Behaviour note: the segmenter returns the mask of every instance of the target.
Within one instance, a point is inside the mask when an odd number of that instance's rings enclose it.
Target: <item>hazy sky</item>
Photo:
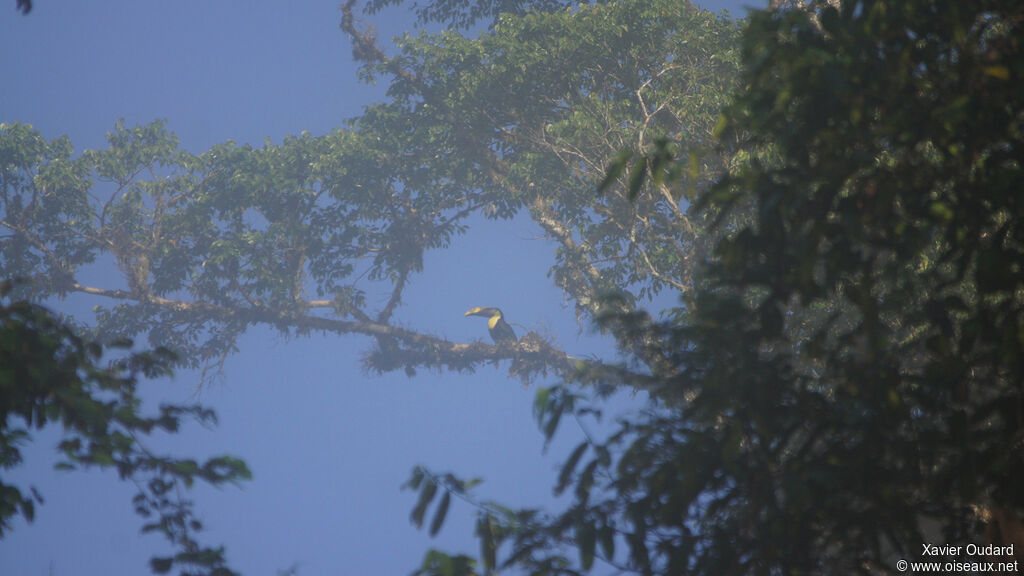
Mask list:
[[[409,574],[429,547],[477,555],[470,508],[455,501],[445,528],[434,540],[407,520],[416,494],[399,490],[414,464],[486,479],[479,492],[482,497],[518,506],[551,504],[555,470],[581,433],[567,425],[546,455],[530,412],[536,385],[528,389],[504,377],[506,368],[482,367],[474,374],[368,375],[360,371],[360,357],[371,345],[366,339],[317,336],[289,341],[260,328],[245,335],[218,382],[197,392],[195,374],[182,372],[172,381],[147,383],[146,398],[202,402],[218,411],[221,424],[213,431],[190,425],[174,439],[154,439],[151,446],[183,455],[235,454],[248,460],[255,479],[240,488],[198,489],[193,494],[208,528],[202,542],[226,545],[231,566],[246,575],[271,575],[297,565],[299,575]],[[359,84],[347,41],[339,30],[339,1],[273,2],[178,1],[172,2],[36,0],[33,12],[22,18],[12,0],[0,3],[0,122],[30,122],[49,139],[67,133],[77,151],[105,146],[105,135],[121,117],[131,126],[164,117],[185,148],[196,153],[226,139],[258,146],[305,130],[315,135],[328,133],[383,95],[383,87]],[[424,273],[414,278],[396,319],[401,325],[464,342],[486,337],[484,319],[462,317],[473,306],[501,306],[510,321],[549,335],[570,354],[611,356],[611,346],[578,327],[571,308],[546,274],[554,261],[553,248],[527,220],[475,227],[448,250],[426,254]],[[0,574],[25,576],[120,575],[148,573],[148,557],[169,550],[159,535],[142,536],[130,500],[135,488],[119,482],[114,471],[58,473],[52,470],[59,430],[44,430],[25,451],[26,464],[4,477],[22,486],[34,484],[47,499],[31,525],[16,519],[13,532],[0,543]],[[384,39],[411,27],[411,19],[397,9],[383,18],[369,18]],[[95,301],[74,296],[60,308],[88,318]],[[743,2],[707,2],[705,8],[742,13]]]

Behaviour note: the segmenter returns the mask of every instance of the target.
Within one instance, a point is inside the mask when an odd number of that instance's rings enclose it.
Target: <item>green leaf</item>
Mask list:
[[[157,574],[167,574],[171,569],[174,562],[173,558],[165,557],[155,557],[150,559],[150,565],[153,572]]]
[[[593,460],[586,466],[577,481],[576,487],[574,492],[578,500],[585,503],[589,497],[590,491],[594,483],[596,470],[599,463],[598,460]]]
[[[695,201],[697,194],[696,184],[700,176],[700,160],[698,156],[695,152],[691,152],[688,156],[688,165],[687,169],[688,183],[685,194],[686,199],[691,202]]]
[[[619,178],[634,155],[631,150],[622,150],[609,163],[604,176],[597,189],[599,194],[604,192]]]
[[[554,491],[556,496],[561,494],[567,486],[574,470],[590,443],[585,441],[579,444],[570,455],[560,472]]]
[[[19,504],[20,510],[22,514],[26,521],[31,522],[34,520],[35,512],[35,503],[30,499],[22,499]]]
[[[484,514],[478,519],[476,531],[481,543],[481,552],[485,573],[491,573],[496,566],[496,545],[494,535],[494,529],[491,516],[488,514]]]
[[[614,558],[615,552],[615,530],[610,526],[604,524],[598,532],[599,540],[604,557],[610,560]]]
[[[419,488],[426,475],[425,469],[420,466],[416,466],[411,473],[410,478],[403,486],[403,488],[414,490]]]
[[[563,410],[561,405],[557,405],[550,415],[549,418],[543,427],[543,433],[546,441],[550,441],[556,432],[563,414]]]
[[[548,408],[552,388],[540,387],[535,394],[533,406],[533,414],[538,425],[543,425],[543,420]]]
[[[595,556],[596,544],[596,531],[593,523],[584,521],[576,527],[576,531],[577,545],[580,555],[581,564],[584,571],[588,571],[592,568]]]
[[[630,201],[635,201],[637,197],[642,189],[647,173],[647,164],[645,159],[641,158],[634,163],[629,176],[627,187],[627,193]]]
[[[435,512],[433,519],[429,528],[429,535],[432,537],[438,533],[442,526],[449,508],[451,496],[450,492],[445,491]]]
[[[412,512],[410,518],[414,525],[418,528],[422,527],[426,509],[436,494],[438,487],[436,483],[432,480],[428,479],[422,486],[417,503]]]

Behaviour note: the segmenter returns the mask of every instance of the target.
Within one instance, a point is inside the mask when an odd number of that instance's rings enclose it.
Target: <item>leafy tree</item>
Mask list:
[[[687,308],[672,322],[656,324],[639,315],[617,319],[660,342],[675,371],[604,376],[615,382],[638,382],[657,392],[647,414],[623,420],[607,439],[584,442],[567,460],[555,489],[573,491],[573,506],[553,516],[480,504],[490,526],[482,540],[487,552],[498,537],[508,543],[506,564],[541,574],[586,572],[598,556],[628,572],[647,574],[870,574],[899,572],[897,558],[916,559],[927,541],[1015,546],[983,560],[1019,561],[1024,542],[1022,474],[1024,470],[1024,247],[1021,153],[1024,124],[1024,12],[1018,2],[948,4],[875,1],[826,2],[754,12],[744,33],[742,90],[725,114],[718,134],[741,141],[734,170],[700,199],[692,214],[743,215],[718,243]],[[537,407],[543,422],[594,409],[563,389]],[[430,481],[460,495],[464,487],[442,476],[428,476]],[[433,562],[423,573],[462,573]],[[484,553],[485,567],[496,565],[492,551]],[[957,560],[977,562],[982,558],[960,554]]]
[[[568,414],[582,420],[599,413],[602,393],[617,387],[642,387],[652,401],[647,411],[621,420],[607,437],[592,436],[571,453],[555,485],[574,499],[564,511],[516,510],[478,501],[480,559],[429,552],[421,574],[464,574],[514,566],[536,574],[578,574],[600,563],[639,574],[835,574],[891,572],[928,542],[988,541],[1024,547],[1020,528],[1022,455],[1022,244],[1019,194],[1022,109],[1021,7],[1007,0],[942,7],[926,0],[789,3],[753,15],[744,34],[740,83],[736,23],[677,2],[643,0],[535,12],[518,3],[442,3],[420,8],[421,18],[463,26],[489,20],[490,31],[472,39],[456,31],[403,37],[391,55],[356,20],[353,1],[344,6],[342,24],[367,79],[390,78],[388,98],[334,134],[319,138],[303,135],[259,150],[225,143],[197,156],[183,152],[161,124],[112,131],[109,148],[73,158],[66,140],[47,141],[26,125],[0,128],[6,236],[0,246],[5,274],[32,274],[34,298],[79,291],[119,301],[97,320],[106,333],[147,338],[180,349],[194,365],[217,365],[249,325],[270,324],[291,335],[315,330],[368,336],[376,342],[367,366],[378,371],[427,367],[469,370],[496,358],[512,358],[511,375],[525,380],[553,371],[563,383],[538,391],[535,415],[549,439]],[[584,316],[599,321],[631,358],[624,367],[573,359],[533,333],[514,344],[453,343],[395,323],[408,279],[423,268],[423,252],[444,247],[479,218],[505,218],[528,213],[558,247],[552,276]],[[412,520],[437,533],[455,495],[473,501],[473,482],[417,468],[408,485],[419,493]],[[125,278],[120,288],[82,285],[76,272],[106,254],[114,256]],[[681,294],[683,303],[662,323],[640,310],[644,299],[662,291]],[[392,294],[380,310],[366,306],[364,276]],[[98,203],[87,195],[96,176],[110,192]],[[737,84],[742,88],[717,127],[718,111]]]
[[[816,12],[783,10],[755,15],[745,38],[746,88],[728,115],[725,132],[750,134],[748,150],[771,145],[778,151],[778,162],[751,165],[721,185],[706,201],[723,207],[745,196],[757,198],[755,222],[721,245],[711,276],[724,287],[695,318],[692,342],[743,332],[757,354],[729,360],[745,379],[700,376],[724,361],[706,348],[686,355],[687,371],[709,386],[740,386],[733,402],[708,408],[773,414],[770,422],[759,419],[741,436],[755,457],[772,463],[760,471],[777,480],[761,487],[771,498],[750,511],[768,518],[768,506],[779,506],[792,528],[782,535],[766,521],[752,535],[784,552],[775,564],[813,571],[894,570],[893,555],[919,554],[920,542],[975,540],[992,510],[1018,514],[1024,507],[1017,480],[1022,470],[1022,285],[1019,273],[1022,206],[1014,184],[1020,181],[1021,107],[1021,6],[1009,1],[942,9],[929,2],[844,2],[837,8],[823,1]],[[787,330],[786,311],[839,301],[851,315],[826,319],[813,335]],[[730,291],[760,296],[741,316],[729,312]]]
[[[597,561],[634,573],[872,573],[892,571],[924,542],[978,540],[987,528],[989,541],[1024,546],[1019,532],[1021,455],[1021,205],[1013,185],[1020,181],[1022,9],[1007,0],[941,8],[925,0],[794,3],[754,14],[744,36],[742,89],[718,126],[718,148],[711,133],[739,70],[736,23],[681,3],[652,0],[532,11],[517,3],[434,4],[419,9],[422,19],[461,25],[490,20],[490,31],[474,39],[457,32],[404,37],[390,56],[344,5],[342,26],[367,79],[390,78],[388,98],[335,134],[256,149],[225,143],[197,156],[182,152],[160,123],[111,132],[109,149],[74,158],[65,139],[47,142],[27,125],[4,125],[1,142],[6,237],[0,247],[5,274],[32,274],[34,298],[79,291],[119,301],[99,315],[99,328],[112,335],[139,336],[180,349],[196,365],[217,365],[249,325],[270,324],[291,335],[315,330],[369,336],[376,342],[367,366],[378,371],[440,367],[466,371],[495,358],[512,358],[511,374],[522,379],[553,371],[563,384],[539,390],[535,413],[549,439],[567,414],[582,420],[599,412],[602,392],[618,387],[642,387],[652,400],[647,411],[621,421],[608,437],[592,436],[571,453],[555,485],[574,499],[565,511],[514,510],[478,501],[481,560],[430,551],[421,574],[464,574],[514,566],[542,575],[589,572]],[[514,344],[452,343],[395,323],[409,278],[422,269],[424,251],[443,247],[479,218],[508,218],[523,212],[539,224],[558,248],[553,276],[584,316],[597,320],[632,358],[626,367],[574,360],[533,333]],[[438,531],[454,495],[472,500],[473,482],[417,468],[408,485],[419,493],[413,519]],[[114,256],[125,278],[121,287],[83,286],[76,272],[106,254]],[[665,290],[682,295],[682,305],[660,324],[639,309],[644,299]],[[364,276],[392,294],[380,310],[366,306]],[[89,199],[95,176],[109,192],[100,202]]]
[[[1017,480],[1022,470],[1022,278],[1019,273],[1022,205],[1015,186],[1021,180],[1021,6],[1010,1],[944,8],[928,2],[820,2],[816,13],[787,9],[754,16],[745,38],[746,88],[728,115],[725,133],[750,133],[748,149],[772,145],[780,154],[777,163],[751,165],[719,187],[706,201],[723,207],[746,195],[757,199],[755,222],[721,245],[711,276],[724,287],[694,319],[693,343],[729,332],[745,334],[756,353],[730,362],[745,377],[734,401],[714,408],[773,414],[770,422],[758,419],[742,437],[751,447],[751,455],[772,463],[760,471],[777,480],[761,487],[772,498],[750,510],[770,519],[768,506],[779,506],[792,527],[772,543],[784,553],[775,565],[814,571],[893,570],[893,554],[917,554],[921,542],[977,540],[979,527],[993,510],[1018,514],[1024,507]],[[852,314],[843,321],[828,317],[813,336],[786,330],[786,310],[840,301]],[[696,376],[723,362],[706,348],[686,355],[687,371]],[[741,316],[728,313],[729,291],[760,296]],[[760,545],[773,531],[769,521],[752,532]],[[725,386],[729,378],[699,376],[708,385]]]
[[[320,137],[303,134],[260,149],[226,142],[197,155],[184,151],[162,122],[132,128],[119,123],[108,135],[109,148],[74,155],[67,138],[47,140],[29,125],[10,123],[0,127],[0,187],[5,234],[0,240],[2,273],[32,277],[17,296],[38,299],[80,292],[101,298],[96,329],[107,337],[140,338],[178,351],[183,364],[215,369],[247,329],[262,323],[294,336],[316,331],[367,336],[375,343],[366,360],[369,370],[414,372],[422,367],[470,370],[496,359],[511,359],[510,375],[525,381],[547,373],[596,385],[600,394],[608,391],[600,361],[574,359],[533,332],[513,344],[457,343],[400,324],[401,303],[411,277],[422,270],[424,252],[445,247],[471,225],[524,214],[540,226],[555,246],[557,261],[550,275],[574,303],[580,318],[609,317],[606,326],[651,374],[671,370],[671,361],[649,336],[608,313],[636,311],[639,303],[664,291],[691,291],[695,265],[708,257],[704,216],[687,214],[687,204],[726,167],[730,154],[713,143],[712,131],[738,75],[738,23],[672,0],[631,0],[548,12],[525,10],[500,16],[492,7],[441,19],[458,23],[490,20],[490,31],[472,38],[455,30],[401,38],[393,55],[356,21],[353,2],[343,7],[342,25],[367,80],[389,79],[388,98],[332,134]],[[122,281],[106,285],[87,284],[80,272],[104,260],[116,262]],[[546,430],[553,433],[559,419],[553,408],[573,397],[558,391],[541,393]],[[368,306],[365,292],[384,288],[391,294],[382,307]],[[483,558],[492,566],[499,538],[491,537]],[[672,155],[687,159],[679,171],[667,162]],[[497,524],[481,521],[481,535],[491,534]],[[610,177],[604,169],[611,164],[622,168]]]
[[[180,495],[198,479],[214,486],[248,479],[251,474],[243,462],[230,456],[215,457],[203,462],[158,455],[148,450],[140,440],[156,430],[176,433],[183,417],[192,417],[203,423],[215,423],[215,413],[200,406],[161,405],[157,416],[143,415],[137,391],[138,379],[168,376],[174,355],[164,349],[119,355],[106,366],[100,365],[105,356],[130,349],[130,341],[121,341],[106,347],[81,337],[67,323],[43,307],[24,301],[0,303],[0,464],[7,470],[23,462],[20,447],[31,439],[30,430],[59,422],[66,434],[58,448],[64,459],[56,467],[66,470],[95,467],[116,469],[121,479],[131,481],[140,488],[133,500],[137,514],[147,519],[142,532],[161,532],[178,551],[172,556],[152,558],[151,565],[155,573],[168,573],[175,565],[190,574],[223,575],[235,574],[227,567],[223,548],[204,547],[195,539],[203,524],[194,515],[192,503]],[[35,503],[42,503],[43,497],[33,486],[26,495],[19,487],[0,481],[0,538],[11,529],[11,519],[19,513],[29,522],[35,517]],[[6,298],[14,284],[5,281],[0,287],[0,297]]]
[[[150,343],[176,349],[188,364],[214,366],[233,350],[237,337],[253,324],[271,325],[292,336],[314,330],[371,336],[378,344],[367,365],[379,371],[426,366],[465,369],[497,357],[516,357],[515,374],[525,379],[544,369],[569,373],[576,365],[533,333],[518,348],[454,343],[394,324],[409,277],[422,269],[424,251],[445,247],[476,218],[507,218],[526,211],[559,247],[553,278],[575,300],[580,315],[597,315],[601,293],[619,291],[626,307],[665,288],[686,289],[694,261],[700,260],[699,224],[685,214],[686,195],[706,185],[725,157],[710,146],[712,128],[736,74],[735,23],[674,1],[611,3],[567,12],[499,18],[492,32],[474,40],[455,32],[402,38],[397,56],[389,57],[357,26],[348,5],[342,25],[365,63],[364,77],[392,76],[388,98],[334,134],[316,138],[305,134],[259,150],[226,142],[196,156],[185,152],[161,122],[132,128],[120,124],[107,136],[111,147],[74,157],[67,139],[46,140],[28,125],[8,124],[0,131],[4,224],[9,233],[0,243],[4,273],[32,275],[32,298],[78,292],[101,296],[117,304],[100,310],[97,327],[105,334],[134,337],[145,331]],[[683,183],[660,181],[630,198],[624,176],[598,199],[592,194],[608,163],[625,149],[639,155],[668,141],[696,167]],[[81,284],[78,271],[105,255],[113,255],[124,277],[119,287]],[[365,303],[366,284],[391,291],[385,306],[375,310]]]

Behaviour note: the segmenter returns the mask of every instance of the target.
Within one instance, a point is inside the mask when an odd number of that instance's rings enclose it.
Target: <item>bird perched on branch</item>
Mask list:
[[[506,322],[500,309],[492,307],[477,307],[469,310],[465,313],[465,316],[482,316],[488,318],[488,327],[490,335],[495,344],[500,344],[514,342],[518,340],[511,326]]]

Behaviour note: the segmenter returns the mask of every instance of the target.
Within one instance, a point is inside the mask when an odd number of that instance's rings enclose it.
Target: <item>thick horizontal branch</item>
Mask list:
[[[440,370],[473,371],[476,365],[485,362],[496,363],[502,360],[511,360],[509,375],[528,383],[534,378],[552,373],[565,380],[573,380],[588,361],[579,360],[552,346],[535,333],[531,332],[515,343],[508,343],[495,346],[481,342],[465,344],[439,341],[404,347],[383,345],[371,352],[365,360],[368,368],[383,373],[403,368],[410,375],[420,368]]]
[[[243,308],[177,300],[154,296],[140,298],[130,291],[105,289],[74,283],[71,288],[77,292],[119,300],[154,305],[179,313],[194,315],[197,323],[231,320],[287,328],[302,332],[319,331],[340,334],[360,334],[374,338],[378,345],[365,358],[367,369],[380,373],[403,369],[410,374],[421,368],[440,370],[473,371],[477,364],[511,360],[509,375],[528,383],[536,376],[552,373],[565,380],[574,380],[580,372],[601,364],[591,360],[579,360],[554,347],[535,333],[529,333],[515,343],[494,346],[482,342],[458,343],[387,324],[365,320],[346,320],[260,307]],[[306,309],[329,307],[330,301],[313,300],[306,303]]]

